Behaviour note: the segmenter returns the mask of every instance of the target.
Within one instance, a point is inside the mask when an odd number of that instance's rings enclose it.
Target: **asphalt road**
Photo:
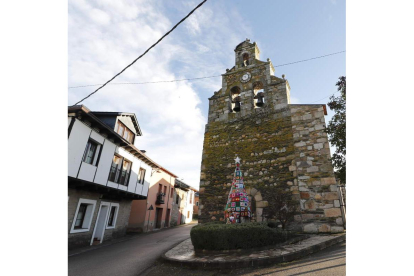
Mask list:
[[[346,243],[343,242],[301,259],[293,262],[265,267],[245,268],[226,270],[205,270],[185,268],[180,267],[158,261],[155,265],[146,271],[143,275],[148,276],[168,275],[169,276],[184,276],[188,275],[195,276],[207,276],[230,275],[242,275],[247,276],[270,275],[284,276],[301,275],[324,276],[346,276]]]
[[[118,275],[122,276],[139,275],[148,268],[153,265],[158,258],[169,249],[180,242],[188,238],[191,228],[197,224],[190,224],[182,226],[150,233],[143,234],[128,240],[95,249],[69,257],[68,262],[68,268],[69,276],[95,276]]]

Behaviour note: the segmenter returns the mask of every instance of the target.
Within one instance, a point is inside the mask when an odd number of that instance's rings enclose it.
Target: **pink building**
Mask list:
[[[128,230],[135,232],[145,232],[166,227],[170,227],[171,213],[173,202],[174,186],[177,176],[170,172],[164,168],[160,167],[160,169],[153,169],[151,172],[150,185],[147,198],[146,200],[133,200],[129,220]]]

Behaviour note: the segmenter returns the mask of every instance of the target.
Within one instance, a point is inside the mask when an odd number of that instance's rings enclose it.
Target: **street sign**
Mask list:
[[[152,205],[151,205],[148,210],[153,210],[154,209]]]

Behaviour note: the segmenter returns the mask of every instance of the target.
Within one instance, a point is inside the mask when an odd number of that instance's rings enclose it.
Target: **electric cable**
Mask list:
[[[142,54],[138,57],[132,62],[104,84],[97,89],[93,92],[88,95],[81,100],[74,104],[75,105],[79,104],[80,103],[94,94],[104,87],[110,82],[125,71],[127,69],[131,66],[148,52],[160,42],[167,36],[176,28],[183,22],[193,13],[207,1],[208,0],[204,0],[198,5],[186,16],[182,19],[170,30],[166,33],[155,43],[151,46]]]
[[[178,79],[172,80],[158,81],[146,82],[142,82],[136,83],[138,82],[118,83],[112,83],[109,85],[122,85],[143,84],[163,83],[170,82],[176,82],[190,80],[195,80],[211,78],[217,77],[221,77],[223,75],[213,75],[215,76],[200,77],[196,78]],[[342,52],[338,52],[312,58],[284,64],[273,66],[276,67],[280,67],[293,64],[304,62],[329,56],[338,54],[346,52],[347,51],[340,51]],[[89,85],[73,86],[67,88],[72,89],[87,87],[102,85],[103,84],[91,84],[93,85]]]

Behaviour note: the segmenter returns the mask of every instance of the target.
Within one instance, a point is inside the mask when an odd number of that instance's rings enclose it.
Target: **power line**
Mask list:
[[[111,83],[111,85],[120,85],[139,84],[144,84],[157,83],[176,82],[189,80],[193,80],[210,78],[217,77],[221,77],[221,75],[217,75],[213,76],[202,77],[194,78],[180,79],[161,81],[143,82],[138,83],[134,82],[128,83]],[[94,84],[92,85],[87,85],[79,86],[67,87],[70,88],[80,88],[82,87],[97,86],[102,84]]]
[[[122,73],[131,66],[138,60],[142,57],[160,42],[167,36],[177,27],[183,22],[194,12],[206,2],[208,0],[204,0],[198,5],[186,16],[182,19],[170,30],[165,34],[155,43],[151,46],[142,54],[131,63],[127,66],[121,71],[93,92],[76,103],[73,105],[77,105],[97,92]]]
[[[341,91],[338,91],[334,93],[325,97],[318,100],[314,102],[310,103],[311,104],[315,103],[326,98],[330,97],[339,92]]]
[[[162,83],[171,82],[176,82],[190,80],[206,79],[208,78],[221,77],[221,75],[216,75],[212,76],[203,77],[195,78],[180,79],[161,81],[143,82],[135,83],[137,82],[119,83],[111,83],[111,85],[121,85],[142,84]],[[284,64],[273,66],[275,67],[279,67],[294,64],[308,61],[325,57],[342,53],[347,52],[345,51],[340,51],[342,52],[338,52],[321,56],[312,58]],[[76,86],[68,87],[69,89],[73,89],[86,87],[97,86],[102,84],[91,84],[93,85],[88,85]]]
[[[347,51],[340,51],[342,52],[338,52],[325,55],[312,58],[298,61],[285,64],[283,64],[275,66],[273,67],[278,67],[294,64],[308,61],[321,58],[334,55],[346,52]]]

